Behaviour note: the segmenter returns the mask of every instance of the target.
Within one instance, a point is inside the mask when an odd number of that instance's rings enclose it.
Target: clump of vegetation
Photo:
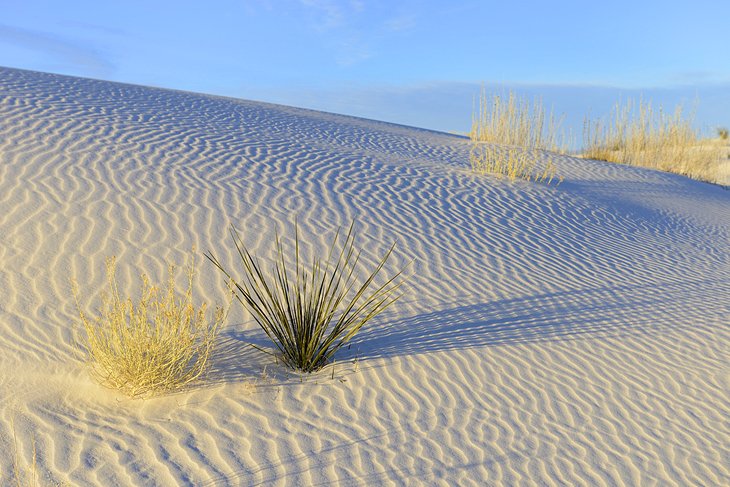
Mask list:
[[[496,94],[489,96],[485,89],[482,89],[479,99],[478,108],[473,114],[471,130],[469,136],[474,142],[488,142],[537,149],[559,151],[564,140],[559,128],[560,124],[552,112],[546,112],[541,100],[536,98],[532,104],[525,98],[517,96],[514,92],[509,91],[506,97]]]
[[[556,176],[555,166],[548,158],[539,170],[540,151],[534,150],[522,147],[491,145],[473,146],[470,158],[471,166],[474,171],[481,174],[495,174],[506,177],[513,181],[519,178],[529,181],[552,183]],[[562,177],[557,179],[562,182]]]
[[[617,104],[608,123],[599,120],[594,122],[586,120],[584,124],[584,148],[582,157],[658,169],[712,182],[716,181],[721,153],[719,144],[710,140],[701,140],[696,131],[692,127],[692,116],[686,117],[680,104],[671,115],[661,109],[657,111],[653,109],[650,103],[641,101],[637,104],[629,99],[625,105]]]
[[[531,105],[527,99],[518,97],[511,90],[506,98],[499,95],[489,96],[484,88],[480,95],[478,107],[473,114],[470,134],[472,149],[470,153],[470,162],[473,170],[478,173],[487,173],[507,176],[510,180],[521,179],[550,183],[555,177],[555,166],[551,163],[540,166],[541,150],[564,151],[565,139],[559,129],[559,124],[552,112],[546,112],[541,101],[536,99]],[[506,147],[495,147],[495,143]]]
[[[730,133],[727,128],[723,127],[721,127],[717,129],[717,131],[718,137],[722,140],[728,140]]]
[[[150,396],[179,390],[199,379],[209,369],[209,361],[214,342],[225,315],[223,308],[216,308],[212,322],[206,319],[206,303],[196,308],[193,303],[192,293],[194,273],[194,261],[187,270],[188,286],[185,294],[179,297],[175,290],[173,264],[168,267],[169,278],[166,289],[151,285],[146,275],[142,275],[142,293],[138,302],[133,302],[131,298],[122,298],[115,279],[116,262],[113,257],[106,262],[109,293],[102,297],[101,314],[95,318],[88,318],[79,304],[77,286],[74,282],[74,294],[84,331],[83,344],[86,360],[94,377],[103,385],[119,390],[131,397]]]
[[[298,227],[295,232],[293,253],[294,259],[293,267],[287,263],[287,254],[278,235],[276,239],[276,262],[268,274],[257,259],[251,255],[235,229],[231,228],[231,235],[242,264],[242,275],[238,279],[226,270],[211,252],[205,256],[234,283],[237,298],[252,314],[255,320],[273,342],[285,364],[302,372],[314,372],[327,364],[337,351],[351,339],[370,320],[394,303],[400,296],[397,292],[402,283],[400,271],[378,286],[374,283],[394,249],[394,243],[373,270],[361,276],[357,271],[360,253],[355,251],[352,224],[343,243],[338,245],[340,235],[338,231],[324,261],[315,258],[309,266],[301,261]]]

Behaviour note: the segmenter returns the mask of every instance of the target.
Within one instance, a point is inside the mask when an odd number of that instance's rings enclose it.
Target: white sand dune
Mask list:
[[[591,485],[730,485],[730,192],[719,187],[656,171],[550,155],[566,182],[557,187],[471,174],[468,165],[468,141],[461,137],[378,122],[261,103],[15,70],[0,68],[0,445],[3,480],[11,478],[14,424],[20,461],[29,465],[35,441],[42,478],[77,485]],[[227,231],[232,222],[256,254],[271,258],[276,230],[290,238],[296,217],[308,253],[329,243],[337,228],[354,221],[365,261],[372,265],[395,239],[399,242],[390,270],[414,260],[405,296],[338,354],[338,367],[301,379],[249,344],[267,345],[264,334],[236,302],[222,334],[210,377],[190,392],[146,401],[130,400],[94,383],[76,357],[74,332],[79,328],[69,278],[77,279],[87,309],[93,310],[105,285],[104,258],[117,255],[121,287],[133,294],[142,270],[162,281],[167,260],[182,264],[192,248],[214,251],[226,266],[237,266]],[[225,301],[226,284],[214,267],[199,257],[196,298],[211,303]]]

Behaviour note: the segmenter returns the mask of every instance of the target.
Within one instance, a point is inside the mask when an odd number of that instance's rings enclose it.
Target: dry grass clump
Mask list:
[[[470,157],[472,168],[475,172],[482,174],[495,174],[505,176],[512,181],[519,178],[529,181],[552,183],[556,176],[556,172],[554,164],[548,158],[540,170],[538,163],[541,153],[538,151],[521,147],[485,145],[473,147]],[[557,179],[562,182],[562,177]]]
[[[499,95],[488,96],[484,88],[480,95],[478,109],[473,113],[471,130],[469,134],[473,144],[470,156],[470,162],[473,170],[478,173],[488,173],[508,176],[509,180],[521,179],[550,183],[555,177],[555,166],[549,162],[540,169],[540,150],[564,151],[560,146],[565,144],[565,140],[559,129],[559,124],[552,112],[546,112],[541,101],[536,99],[531,105],[527,99],[518,97],[511,90],[506,98]],[[500,144],[508,147],[496,147],[490,144]]]
[[[77,286],[74,284],[74,294],[85,333],[83,341],[87,362],[94,377],[104,385],[121,391],[131,397],[150,396],[179,390],[200,378],[209,367],[209,360],[216,336],[223,321],[225,313],[222,308],[216,308],[212,322],[206,319],[206,303],[197,308],[193,305],[192,292],[194,272],[192,263],[187,272],[188,286],[184,295],[178,296],[175,290],[173,264],[168,267],[169,277],[166,289],[151,285],[146,275],[142,275],[142,294],[137,304],[130,298],[122,298],[115,280],[116,260],[110,257],[106,263],[110,293],[102,297],[101,315],[90,320],[81,309],[78,298]]]
[[[472,124],[469,136],[473,142],[488,142],[537,149],[560,151],[565,141],[559,128],[560,124],[552,112],[546,112],[541,100],[536,98],[532,104],[525,98],[519,97],[510,90],[506,98],[497,94],[490,96],[482,89],[479,100],[478,108],[472,116]]]
[[[242,264],[242,276],[236,280],[210,252],[205,256],[234,283],[237,299],[250,310],[255,320],[273,342],[286,365],[303,372],[312,372],[321,368],[370,320],[396,301],[401,296],[395,294],[402,282],[398,279],[402,270],[378,286],[374,281],[391,255],[396,244],[382,257],[374,269],[360,277],[356,270],[360,255],[354,248],[353,226],[351,226],[343,242],[337,250],[340,233],[338,231],[324,261],[315,258],[309,266],[300,261],[298,228],[295,233],[293,270],[287,263],[286,254],[278,234],[276,238],[276,261],[271,272],[265,272],[258,260],[246,249],[237,231],[232,227],[231,235]]]
[[[594,122],[586,121],[584,125],[584,146],[582,157],[658,169],[716,183],[723,145],[717,141],[701,139],[692,127],[692,117],[685,117],[681,105],[671,115],[664,112],[661,108],[656,112],[649,103],[639,102],[638,107],[631,99],[625,105],[617,104],[608,123],[599,120]]]

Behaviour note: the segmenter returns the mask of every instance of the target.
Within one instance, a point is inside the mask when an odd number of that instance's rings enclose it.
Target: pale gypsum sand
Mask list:
[[[468,139],[390,124],[261,103],[0,68],[0,452],[14,451],[11,421],[15,422],[20,462],[29,466],[35,442],[41,478],[77,485],[625,485],[728,485],[730,481],[730,345],[730,192],[719,187],[656,171],[549,154],[565,181],[557,187],[471,174]],[[144,401],[127,399],[94,383],[77,358],[74,332],[79,326],[68,278],[77,279],[86,311],[94,311],[105,285],[104,258],[117,255],[119,287],[131,295],[139,289],[139,272],[162,281],[169,260],[182,264],[194,244],[200,252],[210,249],[230,268],[238,264],[227,231],[232,222],[240,231],[247,246],[264,259],[274,257],[273,239],[277,230],[291,243],[295,217],[308,254],[329,244],[336,230],[354,221],[365,264],[373,265],[394,239],[399,243],[388,271],[413,261],[405,297],[358,335],[350,349],[340,351],[336,368],[301,378],[247,344],[269,345],[249,314],[234,303],[206,382],[190,392]],[[213,303],[226,301],[226,281],[209,263],[198,257],[196,299]],[[13,461],[10,453],[0,456],[3,481],[7,481]]]

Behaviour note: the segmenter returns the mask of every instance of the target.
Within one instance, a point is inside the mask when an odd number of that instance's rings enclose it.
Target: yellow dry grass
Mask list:
[[[31,463],[27,463],[22,460],[19,445],[14,419],[12,416],[10,420],[12,435],[12,452],[6,452],[12,459],[12,469],[10,473],[3,472],[0,476],[0,485],[4,486],[25,487],[35,487],[48,486],[65,487],[69,485],[66,482],[54,480],[48,472],[41,476],[41,466],[42,460],[38,453],[35,435],[32,438]]]
[[[498,94],[491,95],[483,88],[480,94],[478,107],[473,113],[471,130],[469,135],[473,142],[488,142],[537,149],[559,151],[561,146],[565,141],[559,129],[560,122],[551,111],[547,113],[541,100],[536,98],[531,104],[526,98],[517,96],[514,92],[509,91],[506,97]]]
[[[539,163],[540,155],[539,151],[522,147],[486,145],[473,145],[470,157],[472,169],[479,174],[494,174],[507,177],[511,181],[518,179],[529,181],[552,183],[556,178],[556,172],[555,165],[547,158],[541,167]],[[558,182],[563,181],[560,176]]]
[[[175,291],[173,264],[168,267],[169,278],[166,289],[151,285],[146,275],[142,275],[142,293],[138,302],[134,303],[131,298],[122,299],[115,280],[116,261],[112,257],[106,262],[107,278],[111,293],[103,296],[101,314],[93,319],[88,318],[79,304],[77,286],[74,284],[74,293],[85,335],[82,340],[85,351],[85,358],[94,377],[103,385],[116,389],[131,397],[158,395],[182,389],[201,378],[208,368],[214,341],[225,317],[223,308],[217,308],[212,321],[206,320],[206,303],[197,308],[193,304],[192,294],[194,271],[194,262],[187,270],[188,288],[180,298]]]
[[[32,458],[30,465],[24,466],[21,461],[19,452],[16,432],[14,423],[11,419],[11,426],[13,434],[13,447],[14,451],[13,458],[13,485],[17,487],[37,487],[41,485],[37,462],[37,454],[35,441],[33,441]]]
[[[682,107],[678,106],[671,115],[660,109],[655,111],[649,102],[639,101],[638,106],[632,99],[623,104],[617,103],[608,122],[585,120],[583,137],[584,143],[582,157],[657,169],[711,182],[718,182],[723,146],[720,140],[702,140],[692,126],[693,116],[685,116]]]
[[[541,166],[539,162],[542,150],[560,151],[566,140],[559,130],[559,123],[552,111],[546,112],[541,100],[537,99],[532,103],[510,91],[506,97],[495,95],[489,96],[483,88],[477,106],[473,114],[470,134],[472,149],[470,153],[470,162],[473,170],[478,173],[503,175],[511,180],[520,179],[551,183],[555,178],[555,166],[549,162]]]

